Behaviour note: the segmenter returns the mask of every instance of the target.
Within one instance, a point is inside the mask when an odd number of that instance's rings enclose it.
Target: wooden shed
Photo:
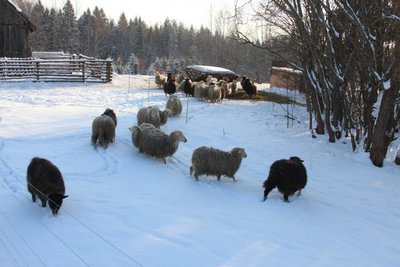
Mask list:
[[[35,26],[31,23],[29,19],[22,11],[17,5],[10,0],[0,0],[0,57],[30,57],[32,53],[29,40],[30,33],[35,30]]]

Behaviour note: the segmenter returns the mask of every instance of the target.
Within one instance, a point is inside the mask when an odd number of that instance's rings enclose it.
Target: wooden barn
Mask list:
[[[30,57],[32,53],[30,46],[29,37],[31,32],[35,31],[35,26],[31,23],[29,19],[22,11],[19,7],[10,0],[0,0],[0,57],[17,57],[21,58]]]
[[[298,90],[303,91],[304,87],[302,73],[301,71],[298,71],[288,67],[288,65],[286,62],[278,61],[273,61],[272,63],[270,81],[270,87],[275,87],[286,88],[292,90]]]

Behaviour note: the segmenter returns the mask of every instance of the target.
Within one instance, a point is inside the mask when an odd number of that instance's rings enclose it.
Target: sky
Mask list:
[[[352,151],[350,140],[344,139],[335,143],[329,143],[326,136],[311,137],[308,121],[309,117],[305,106],[295,105],[290,109],[296,119],[287,125],[285,107],[271,102],[226,99],[216,104],[175,93],[183,102],[183,112],[160,127],[165,134],[180,129],[187,139],[186,143],[180,143],[177,152],[163,162],[142,154],[132,145],[130,127],[137,124],[136,116],[139,108],[152,105],[164,110],[167,99],[163,91],[154,84],[154,77],[138,75],[128,76],[114,74],[112,83],[54,83],[22,81],[1,81],[0,114],[0,265],[9,267],[32,266],[160,267],[229,267],[302,266],[325,267],[359,266],[366,267],[398,267],[400,262],[400,203],[398,195],[400,168],[392,162],[397,149],[390,148],[383,168],[374,167],[367,152]],[[28,163],[35,156],[48,159],[59,168],[64,178],[67,196],[57,216],[53,216],[49,207],[42,208],[39,202],[34,203],[27,189],[26,174]],[[200,146],[211,146],[228,152],[234,147],[243,147],[247,154],[235,175],[236,182],[226,177],[200,176],[198,181],[189,173],[192,152]],[[307,184],[299,196],[293,195],[287,204],[277,189],[272,190],[264,203],[262,185],[273,161],[298,155],[304,162],[308,176]],[[92,121],[107,108],[113,108],[118,119],[115,142],[106,149],[90,145]],[[257,84],[257,89],[280,93],[303,102],[301,95],[292,91],[270,87],[266,84]]]
[[[171,0],[167,1],[155,0],[150,1],[146,0],[135,1],[117,0],[71,0],[78,15],[78,16],[88,8],[92,10],[97,6],[105,11],[106,15],[117,21],[120,15],[124,12],[127,18],[141,17],[146,23],[150,25],[163,23],[167,17],[183,23],[187,26],[193,25],[196,29],[202,25],[211,29],[211,22],[215,21],[210,15],[216,16],[219,12],[221,10],[230,8],[232,10],[234,4],[234,0],[223,0],[219,1],[207,0],[191,0],[187,1],[183,0]],[[42,0],[42,2],[45,6],[59,8],[65,4],[66,0]]]

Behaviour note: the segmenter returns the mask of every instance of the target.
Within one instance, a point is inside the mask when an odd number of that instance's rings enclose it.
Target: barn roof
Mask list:
[[[26,25],[31,32],[35,31],[36,29],[35,25],[31,22],[27,15],[22,11],[22,9],[11,0],[0,0],[0,1],[4,1],[6,5],[9,5],[11,10],[13,10],[17,16],[20,16],[26,23]]]

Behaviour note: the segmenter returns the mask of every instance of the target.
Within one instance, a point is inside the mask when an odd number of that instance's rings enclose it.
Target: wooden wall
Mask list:
[[[29,43],[29,35],[32,30],[32,26],[27,18],[20,12],[11,4],[6,0],[0,0],[0,57],[31,57],[31,51]]]
[[[276,87],[285,88],[293,90],[297,89],[298,90],[302,91],[304,87],[303,81],[302,80],[302,76],[301,72],[293,70],[293,69],[281,67],[272,67],[271,71],[270,86],[271,87]]]

